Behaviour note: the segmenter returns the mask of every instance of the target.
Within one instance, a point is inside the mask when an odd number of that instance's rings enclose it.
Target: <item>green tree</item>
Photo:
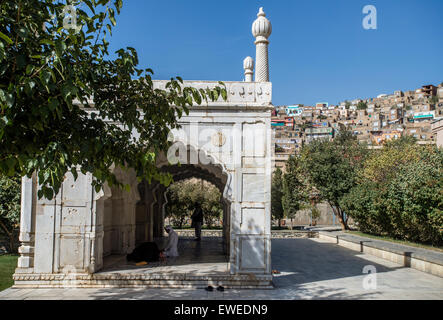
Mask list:
[[[300,156],[296,155],[297,156],[291,156],[286,163],[286,171],[283,177],[283,188],[282,203],[285,217],[291,219],[291,230],[293,226],[292,222],[294,218],[298,211],[304,208],[303,206],[306,202],[309,194],[309,189],[307,184],[306,175],[304,175],[300,160]]]
[[[416,144],[416,139],[410,135],[400,136],[399,139],[390,140],[385,143],[383,148],[379,150],[374,150],[362,165],[360,175],[360,180],[365,179],[377,183],[381,186],[386,184],[398,170],[399,165],[409,162],[419,160],[422,148]]]
[[[9,252],[17,252],[16,244],[18,240],[18,235],[17,230],[19,226],[20,214],[20,198],[21,194],[20,192],[21,188],[20,179],[17,177],[10,178],[0,174],[0,233],[6,236],[9,240]]]
[[[420,161],[407,163],[399,167],[398,173],[388,186],[388,192],[386,196],[386,201],[387,213],[391,216],[391,220],[393,228],[393,236],[411,241],[430,243],[435,245],[439,245],[443,244],[443,151],[435,152],[431,149],[424,148]]]
[[[311,121],[304,121],[300,126],[300,130],[301,128],[302,132],[306,132],[304,131],[308,128],[312,128],[313,125]]]
[[[312,224],[315,225],[317,224],[317,218],[318,220],[321,216],[321,213],[319,209],[317,208],[316,204],[313,204],[310,208],[311,212]]]
[[[438,96],[432,96],[430,99],[430,103],[435,105],[436,104],[437,104],[439,100]]]
[[[191,179],[175,182],[169,186],[167,193],[168,202],[166,209],[166,216],[171,218],[175,226],[182,228],[186,219],[190,218],[197,203],[201,205],[204,217],[204,221],[209,228],[218,220],[221,218],[223,211],[222,206],[220,202],[221,194],[218,188],[211,183],[203,180],[203,186],[201,180]]]
[[[397,140],[389,142],[380,150],[375,150],[368,156],[358,174],[358,183],[344,198],[342,203],[361,231],[381,235],[388,235],[395,238],[438,245],[443,244],[443,149],[432,146],[425,146],[417,145],[415,139],[409,136],[404,136]]]
[[[310,182],[318,192],[320,198],[328,202],[339,221],[343,230],[348,230],[348,216],[346,216],[341,204],[342,198],[356,185],[356,171],[360,166],[365,156],[367,147],[359,144],[355,136],[348,130],[342,128],[337,136],[333,141],[321,140],[312,141],[309,145],[304,146],[301,152],[301,160],[303,171],[306,172]]]
[[[184,192],[185,186],[183,181],[179,181],[171,184],[168,189],[166,195],[168,200],[166,208],[166,216],[172,220],[173,225],[181,229],[185,221],[190,215],[190,203],[189,194]]]
[[[365,102],[361,101],[357,104],[357,109],[359,110],[363,110],[367,109],[367,104]]]
[[[196,192],[198,190],[199,194],[203,195],[202,203],[201,203],[204,219],[206,224],[209,229],[214,225],[216,221],[220,220],[223,214],[223,210],[220,201],[221,197],[221,193],[217,187],[212,184],[208,182],[204,181],[203,183],[204,193],[201,189],[201,183],[199,189],[196,188]]]
[[[226,90],[219,87],[207,90],[183,87],[181,78],[171,79],[165,90],[155,89],[151,79],[152,69],[139,69],[136,49],[130,48],[116,50],[116,59],[109,58],[109,43],[106,39],[116,24],[116,16],[122,8],[122,0],[93,0],[71,1],[76,8],[76,20],[78,28],[65,28],[63,21],[66,12],[64,3],[53,0],[2,0],[0,7],[0,173],[12,177],[17,174],[23,176],[38,172],[39,197],[44,196],[50,199],[58,192],[65,175],[69,170],[77,178],[77,167],[82,173],[91,172],[94,177],[93,184],[98,191],[105,181],[112,185],[122,186],[110,169],[112,165],[134,168],[139,179],[155,179],[165,184],[171,181],[170,175],[160,173],[155,166],[156,155],[169,147],[168,131],[178,127],[177,120],[183,113],[187,113],[194,102],[198,104],[207,99],[216,100],[221,96],[226,100]],[[139,139],[133,139],[132,131],[139,133]]]
[[[272,179],[271,192],[271,211],[273,219],[278,220],[278,226],[281,227],[281,220],[284,216],[283,203],[282,205],[283,189],[283,180],[281,168],[277,168],[274,172]]]
[[[345,109],[349,110],[348,109],[350,108],[351,104],[350,102],[346,100],[345,103]]]
[[[384,201],[381,201],[385,194],[381,189],[380,191],[377,184],[371,181],[367,181],[366,183],[359,184],[350,190],[348,194],[344,195],[341,203],[347,213],[356,223],[360,231],[368,233],[381,235],[386,234],[392,234],[390,227],[390,219],[388,215],[386,215],[386,205]]]

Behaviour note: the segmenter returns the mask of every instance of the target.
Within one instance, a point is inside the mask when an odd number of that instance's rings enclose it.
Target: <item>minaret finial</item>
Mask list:
[[[245,82],[251,82],[253,81],[253,77],[254,61],[252,57],[249,56],[244,59],[243,64],[244,71],[245,77]]]
[[[263,7],[261,7],[260,6],[259,11],[257,15],[257,17],[261,16],[265,17],[266,15],[263,10]]]

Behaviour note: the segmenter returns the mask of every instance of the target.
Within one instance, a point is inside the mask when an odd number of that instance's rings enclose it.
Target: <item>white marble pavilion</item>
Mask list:
[[[181,129],[172,131],[173,147],[168,154],[159,156],[158,165],[159,169],[172,173],[175,181],[196,177],[210,181],[219,188],[223,196],[224,220],[223,227],[223,246],[228,257],[227,268],[209,272],[193,272],[188,269],[152,268],[147,272],[142,268],[128,272],[106,272],[106,263],[130,253],[138,243],[149,241],[163,237],[166,198],[164,186],[158,183],[138,182],[132,170],[113,169],[120,179],[131,186],[130,192],[106,186],[97,194],[90,185],[93,178],[91,174],[81,175],[75,181],[72,175],[68,173],[59,193],[53,200],[37,199],[38,182],[36,177],[23,179],[19,258],[14,277],[16,288],[33,287],[146,287],[204,286],[211,282],[233,287],[271,287],[271,187],[271,137],[272,85],[269,81],[268,46],[272,28],[261,7],[252,27],[252,33],[256,40],[255,77],[253,82],[254,62],[250,56],[243,61],[245,81],[225,81],[228,95],[226,102],[222,99],[192,107],[190,113],[180,119]],[[201,88],[213,87],[219,84],[215,81],[185,81],[185,85]],[[163,88],[168,81],[154,81],[157,88]]]

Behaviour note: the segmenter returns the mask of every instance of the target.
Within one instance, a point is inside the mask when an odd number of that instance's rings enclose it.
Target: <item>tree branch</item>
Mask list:
[[[9,237],[13,236],[12,235],[12,230],[11,233],[3,222],[4,221],[0,220],[0,225],[4,230]]]

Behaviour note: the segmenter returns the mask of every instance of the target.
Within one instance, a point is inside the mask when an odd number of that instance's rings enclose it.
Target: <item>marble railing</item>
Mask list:
[[[314,238],[318,237],[318,232],[314,231],[287,230],[271,230],[271,238]],[[211,230],[203,229],[200,234],[204,237],[222,237],[224,231],[220,230]],[[194,237],[195,233],[194,234],[194,229],[174,229],[180,237]]]
[[[240,82],[225,81],[222,83],[226,86],[227,94],[227,99],[225,102],[221,96],[220,96],[218,100],[214,102],[208,100],[208,104],[204,100],[201,105],[205,106],[269,106],[272,101],[272,82]],[[205,89],[209,88],[211,89],[217,86],[224,87],[217,81],[184,81],[182,86],[189,87],[193,87],[197,89]],[[166,85],[170,80],[153,80],[154,89],[160,89],[165,90]],[[94,104],[92,98],[87,101],[90,105]],[[72,102],[75,104],[82,104],[76,99]]]
[[[208,101],[208,105],[238,105],[265,106],[270,104],[272,100],[272,82],[243,82],[223,81],[227,91],[227,101],[223,101],[222,96],[215,102]],[[200,89],[213,88],[217,86],[223,87],[218,81],[184,81],[183,85]],[[154,80],[153,83],[155,89],[164,89],[168,81],[166,80]],[[205,105],[204,101],[201,105]]]

